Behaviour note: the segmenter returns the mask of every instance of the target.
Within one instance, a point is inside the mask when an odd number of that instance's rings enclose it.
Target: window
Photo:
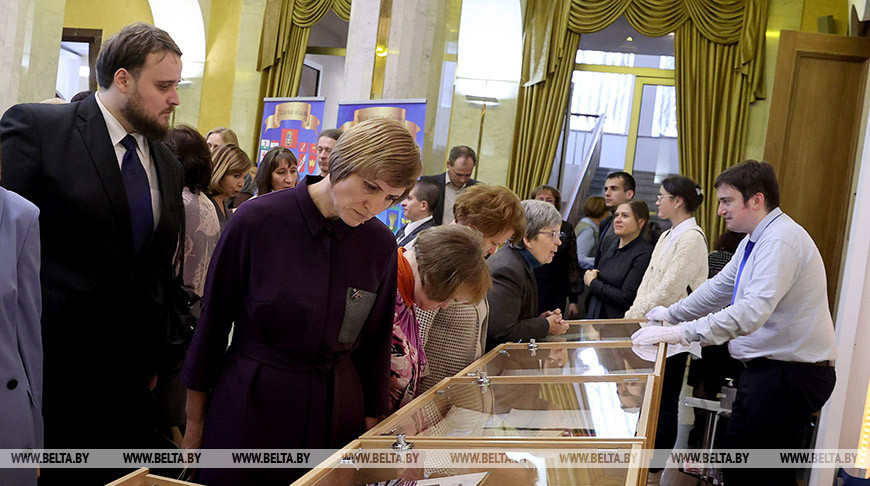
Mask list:
[[[645,200],[655,214],[655,197],[662,179],[679,171],[677,143],[676,94],[674,86],[675,61],[672,35],[651,39],[637,32],[622,18],[603,31],[582,36],[577,54],[566,126],[562,138],[564,145],[557,154],[550,183],[558,186],[563,193],[563,201],[571,200],[570,193],[578,191],[574,205],[582,206],[588,196],[601,195],[606,174],[618,170],[624,170],[634,175],[637,185],[636,197]],[[585,161],[594,143],[593,130],[600,119],[602,124],[598,167],[594,174],[586,174]],[[583,176],[592,177],[587,194],[578,194]],[[657,222],[667,228],[669,222]]]

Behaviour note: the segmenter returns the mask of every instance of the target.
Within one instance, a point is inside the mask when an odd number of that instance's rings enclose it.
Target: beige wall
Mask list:
[[[802,13],[804,5],[804,0],[770,0],[770,4],[768,16],[768,25],[766,31],[765,65],[764,70],[766,96],[752,104],[749,109],[745,148],[745,158],[763,160],[770,105],[770,97],[773,87],[779,40],[781,30],[800,30]]]
[[[834,20],[834,33],[840,35],[847,35],[849,16],[849,7],[848,0],[805,0],[801,21],[800,30],[807,32],[818,32],[818,17],[833,16]]]
[[[117,2],[109,0],[67,0],[63,23],[63,27],[74,28],[102,29],[104,40],[110,35],[119,31],[126,25],[136,22],[145,22],[153,24],[153,18],[148,0],[125,0],[123,8],[118,8]]]
[[[209,16],[208,27],[206,33],[206,61],[202,83],[202,100],[200,106],[198,128],[201,133],[205,134],[213,128],[220,126],[229,126],[231,121],[232,97],[235,74],[237,49],[240,32],[241,5],[243,0],[225,0],[213,3]]]
[[[500,185],[506,184],[515,120],[519,82],[501,81],[488,81],[483,90],[476,90],[473,86],[479,84],[478,80],[466,80],[457,78],[453,99],[448,147],[459,145],[467,145],[478,151],[478,163],[476,179],[489,184]],[[481,126],[482,104],[469,102],[465,96],[469,94],[481,94],[498,99],[498,104],[486,106],[481,137]],[[445,157],[438,170],[444,170]]]

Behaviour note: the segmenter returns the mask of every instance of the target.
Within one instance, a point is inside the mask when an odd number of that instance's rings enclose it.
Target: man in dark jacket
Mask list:
[[[180,101],[176,88],[181,79],[181,51],[165,31],[142,23],[128,26],[104,43],[96,65],[100,91],[77,103],[61,105],[22,104],[11,107],[0,120],[3,171],[2,186],[23,196],[39,207],[42,248],[41,284],[43,297],[44,385],[45,448],[145,448],[162,447],[154,430],[153,388],[161,368],[174,287],[172,264],[184,212],[181,197],[183,173],[180,163],[160,141],[167,135],[171,114]],[[88,469],[69,471],[43,469],[40,484],[102,484],[118,477],[123,471]]]
[[[465,188],[477,184],[477,181],[471,178],[475,166],[477,161],[477,157],[473,149],[467,146],[455,146],[450,150],[447,163],[447,170],[441,174],[424,176],[419,179],[436,184],[440,191],[439,203],[434,210],[433,218],[436,225],[453,223],[453,208],[456,198]]]

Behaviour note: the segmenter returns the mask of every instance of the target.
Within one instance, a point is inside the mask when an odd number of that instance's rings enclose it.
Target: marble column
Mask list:
[[[354,0],[351,4],[351,14],[348,29],[347,48],[345,60],[344,79],[342,92],[345,100],[353,101],[366,100],[370,99],[376,46],[380,4],[380,0]]]
[[[242,148],[247,151],[256,146],[259,139],[258,129],[259,125],[258,116],[261,74],[257,70],[257,62],[259,53],[260,35],[262,29],[266,0],[242,0],[239,35],[236,60],[232,99],[231,125],[236,132]],[[256,161],[257,152],[250,152],[251,158]]]
[[[65,0],[0,0],[0,82],[0,114],[9,107],[19,102],[37,102],[54,96],[65,5]]]
[[[387,42],[383,76],[383,89],[374,97],[386,100],[395,99],[426,99],[428,103],[422,154],[425,174],[442,171],[446,154],[456,57],[456,45],[462,0],[393,0],[390,12],[389,38]],[[366,100],[371,99],[381,0],[353,0],[350,20],[344,76],[343,100]]]

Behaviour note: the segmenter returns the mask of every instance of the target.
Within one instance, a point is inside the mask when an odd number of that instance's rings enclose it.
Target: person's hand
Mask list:
[[[583,336],[584,334],[584,340],[591,341],[601,341],[600,332],[592,325],[587,323],[581,325]]]
[[[568,359],[567,348],[557,348],[555,349],[551,349],[549,355],[543,364],[544,369],[558,369],[563,368]]]
[[[559,315],[561,319],[562,316],[561,311],[562,310],[558,309],[558,308],[552,311],[546,311],[540,314],[540,317],[542,317],[546,318],[555,315]]]
[[[673,324],[668,317],[667,308],[663,306],[658,306],[647,312],[645,316],[647,320],[652,321],[666,322]]]
[[[567,316],[569,319],[573,317],[577,317],[578,316],[580,312],[579,311],[578,305],[574,303],[570,303],[568,306],[567,311]]]
[[[564,323],[560,312],[554,312],[546,318],[548,322],[549,326],[548,333],[550,335],[558,335],[565,334],[569,328],[568,324]]]
[[[185,433],[182,442],[182,450],[196,450],[201,448],[204,422],[192,420],[188,417],[185,428]]]
[[[684,337],[682,326],[658,326],[654,325],[644,327],[632,334],[631,338],[634,345],[654,345],[663,342],[669,344],[681,344],[685,346],[689,346],[689,341]]]
[[[586,286],[590,286],[592,281],[598,277],[599,271],[598,269],[590,269],[592,270],[587,270],[584,275],[584,282]]]

